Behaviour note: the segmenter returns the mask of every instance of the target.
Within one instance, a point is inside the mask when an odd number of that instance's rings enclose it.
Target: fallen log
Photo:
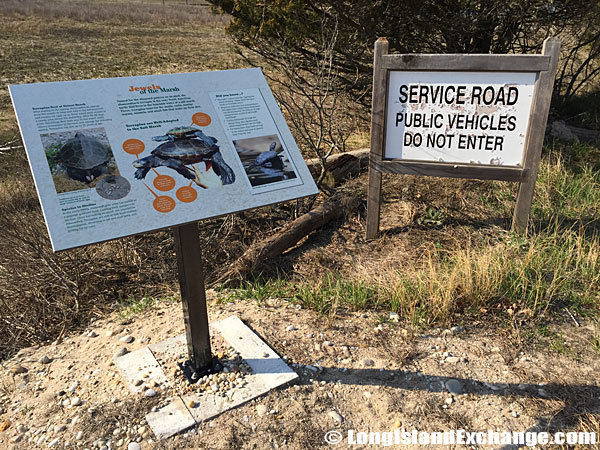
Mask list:
[[[595,143],[600,142],[600,131],[576,127],[566,124],[564,121],[556,120],[549,125],[549,134],[553,137],[567,142],[571,142],[580,143],[578,142]]]
[[[344,177],[353,173],[356,173],[362,169],[368,167],[369,155],[370,149],[360,149],[358,150],[335,154],[328,158],[327,163],[327,170],[331,172],[340,167],[346,166],[346,172],[344,173],[339,169],[337,169],[338,173],[337,176],[342,176],[340,180]],[[307,165],[314,177],[318,177],[321,169],[321,161],[317,158],[305,160]],[[352,160],[356,161],[351,166],[347,166],[349,160],[350,160],[349,156],[353,157]],[[333,174],[337,181],[336,173],[334,172]]]
[[[230,267],[225,274],[220,277],[216,282],[227,284],[239,282],[266,262],[271,261],[296,244],[303,238],[324,225],[343,216],[345,212],[357,208],[360,202],[356,197],[344,196],[340,198],[331,197],[326,200],[322,204],[283,227],[279,232],[263,241],[251,245]]]

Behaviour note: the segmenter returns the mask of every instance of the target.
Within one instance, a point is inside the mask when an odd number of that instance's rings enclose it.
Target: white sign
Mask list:
[[[316,194],[318,190],[261,71],[257,69],[237,70],[17,85],[9,86],[11,95],[54,250],[61,250],[213,217]]]
[[[394,159],[491,165],[522,166],[527,131],[536,77],[536,73],[492,72],[449,72],[389,71],[384,159]]]

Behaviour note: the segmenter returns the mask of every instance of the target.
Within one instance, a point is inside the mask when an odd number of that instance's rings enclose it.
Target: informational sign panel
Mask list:
[[[387,102],[386,135],[384,158],[425,161],[470,163],[488,165],[522,166],[536,77],[536,73],[516,72],[452,72],[390,71]]]
[[[38,193],[54,250],[61,250],[186,223],[316,194],[318,190],[260,69],[237,70],[17,85],[9,87]]]

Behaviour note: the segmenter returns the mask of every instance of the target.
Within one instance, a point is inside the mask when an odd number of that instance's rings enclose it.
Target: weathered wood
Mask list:
[[[421,70],[434,71],[495,71],[524,72],[547,71],[550,66],[550,57],[546,55],[515,55],[461,54],[396,54],[382,56],[382,68],[389,70],[409,70],[416,71]]]
[[[298,243],[301,239],[317,229],[332,221],[342,217],[345,211],[354,209],[360,202],[354,197],[346,196],[341,198],[329,197],[324,203],[285,226],[279,232],[263,241],[257,243],[248,248],[241,257],[234,262],[223,276],[219,278],[218,282],[227,283],[242,280],[250,273],[266,262],[272,261],[272,259],[279,256],[285,251]]]
[[[388,52],[389,45],[387,39],[380,38],[375,42],[374,55],[371,129],[371,144],[370,148],[372,157],[381,159],[383,155],[384,145],[386,102],[387,71],[382,65],[382,59]],[[381,195],[381,172],[371,166],[369,167],[369,180],[367,202],[366,235],[367,240],[376,238],[379,230]]]
[[[382,160],[372,159],[370,164],[373,169],[383,173],[441,177],[464,178],[487,180],[516,181],[521,182],[527,180],[528,170],[514,167],[490,166],[454,163],[436,163],[412,161],[400,160]]]
[[[337,153],[328,158],[327,165],[328,170],[333,167],[337,166],[340,163],[337,161],[341,158],[346,158],[345,154],[357,158],[358,162],[358,170],[368,167],[369,163],[369,157],[370,149],[368,148],[362,149],[354,150],[342,153]],[[319,158],[313,158],[305,160],[305,161],[313,177],[319,176],[321,162]]]
[[[536,83],[531,116],[525,147],[524,168],[529,171],[529,178],[520,184],[519,191],[513,217],[512,229],[520,233],[526,232],[529,215],[531,208],[546,126],[560,50],[560,41],[552,38],[544,40],[543,54],[551,59],[548,69],[540,72]]]
[[[177,256],[180,288],[189,358],[193,368],[199,371],[212,366],[212,359],[206,302],[204,280],[197,223],[181,225],[173,228],[175,248]]]

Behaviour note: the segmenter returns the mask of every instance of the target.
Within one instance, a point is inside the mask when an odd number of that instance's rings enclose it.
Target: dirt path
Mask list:
[[[180,304],[168,302],[127,319],[117,316],[96,322],[86,331],[49,345],[24,349],[4,364],[0,381],[0,448],[58,448],[103,449],[127,448],[135,440],[143,448],[258,448],[328,448],[323,438],[328,430],[340,430],[346,440],[347,431],[392,431],[396,429],[441,431],[458,428],[475,431],[578,430],[597,431],[600,410],[599,357],[589,343],[598,331],[591,324],[569,329],[572,347],[582,350],[565,355],[534,348],[520,349],[480,324],[413,335],[392,320],[382,321],[375,313],[341,313],[331,321],[289,303],[273,299],[259,306],[250,301],[210,306],[210,321],[236,314],[250,326],[300,374],[300,381],[228,412],[186,434],[157,443],[143,419],[145,414],[161,402],[161,389],[154,399],[128,392],[113,362],[114,354],[124,346],[130,351],[184,332]],[[130,344],[120,341],[125,334],[135,338]],[[348,444],[342,443],[335,448],[345,448]]]

